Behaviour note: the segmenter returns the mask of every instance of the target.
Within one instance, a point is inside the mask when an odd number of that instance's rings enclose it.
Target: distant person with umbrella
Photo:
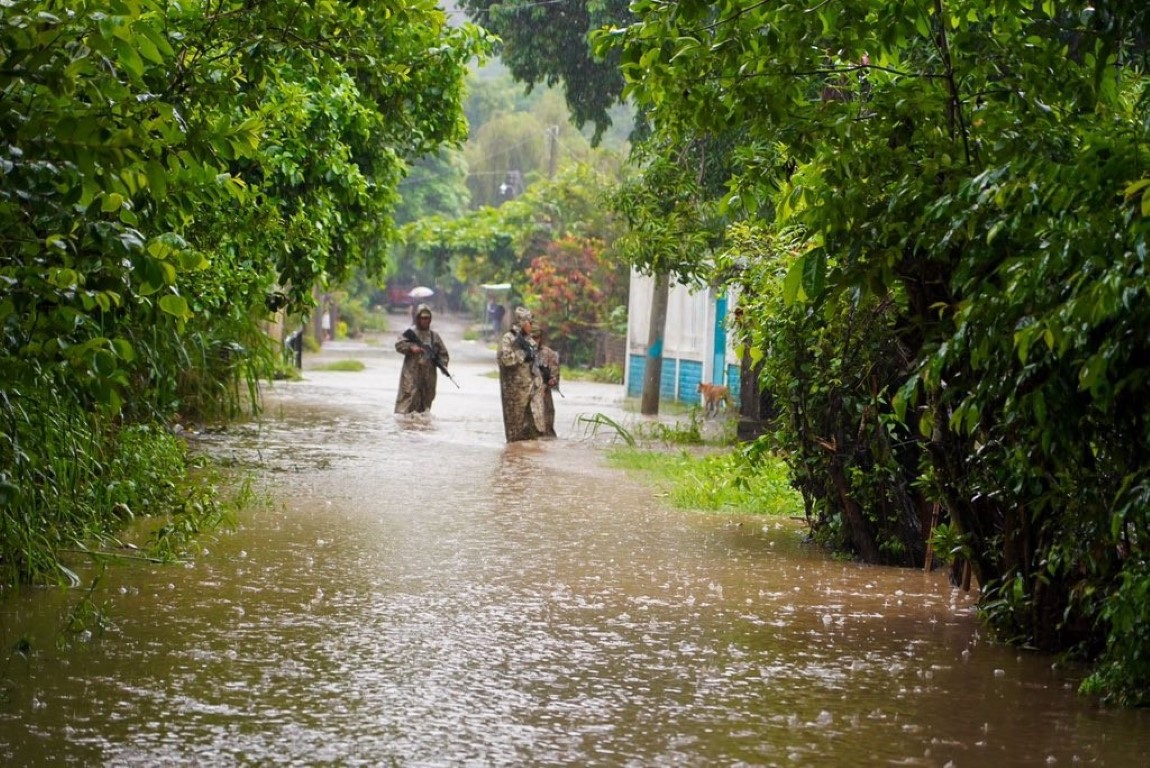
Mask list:
[[[413,325],[416,321],[416,311],[420,300],[429,298],[435,294],[434,290],[425,286],[416,286],[408,291],[408,295],[412,300],[410,307],[410,312]]]
[[[396,414],[422,413],[429,411],[436,394],[438,367],[442,366],[445,371],[449,361],[449,353],[439,334],[431,329],[432,313],[428,305],[420,304],[416,307],[414,324],[404,332],[395,345],[396,351],[404,355],[395,409]]]

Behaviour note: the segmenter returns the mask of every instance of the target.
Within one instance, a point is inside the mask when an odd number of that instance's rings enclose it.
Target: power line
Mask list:
[[[498,151],[484,154],[484,160],[489,162],[493,159],[509,153],[519,147],[537,140],[539,136],[530,136]],[[558,139],[558,126],[550,126],[543,130],[542,136],[547,140],[551,140],[568,151],[575,159],[580,159],[571,149],[566,147]],[[419,182],[429,181],[443,176],[443,174],[404,177],[397,186],[402,186]],[[509,169],[494,171],[468,171],[466,176],[507,175]]]
[[[402,186],[407,184],[420,183],[434,180],[442,177],[448,174],[439,174],[435,175],[430,175],[412,176],[406,177],[399,182],[398,186]],[[503,176],[507,174],[506,170],[498,171],[473,171],[465,174],[466,177],[475,176],[498,175]]]
[[[571,148],[567,142],[559,140],[558,133],[555,134],[554,140],[559,147],[564,150],[573,158],[581,162],[585,160],[585,157]]]
[[[449,16],[457,16],[490,15],[494,13],[503,13],[559,4],[566,4],[572,0],[538,0],[534,2],[508,4],[507,2],[495,4],[487,8],[470,10],[458,9],[444,12]]]
[[[515,149],[536,139],[538,137],[530,136],[510,146],[504,148],[496,152],[490,153],[485,155],[485,159],[489,160],[510,152]]]

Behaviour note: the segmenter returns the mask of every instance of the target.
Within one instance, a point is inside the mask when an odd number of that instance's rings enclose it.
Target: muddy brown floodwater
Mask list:
[[[504,445],[492,349],[461,338],[459,322],[439,318],[461,390],[443,381],[431,417],[398,420],[391,414],[400,364],[388,338],[382,345],[335,343],[305,361],[305,380],[273,387],[263,421],[203,440],[209,451],[251,467],[266,504],[243,513],[237,530],[222,533],[188,566],[115,567],[106,571],[92,595],[111,623],[68,650],[55,650],[52,633],[76,594],[28,590],[3,604],[4,673],[0,681],[0,757],[5,765],[712,766],[1147,766],[1150,749],[1150,712],[1109,710],[1075,693],[1083,672],[1044,656],[994,645],[981,636],[972,613],[973,597],[951,589],[943,576],[834,561],[805,545],[794,522],[670,510],[647,485],[603,464],[604,435],[587,435],[575,417],[599,412],[628,423],[620,387],[566,381],[554,441]],[[319,371],[316,362],[347,357],[361,358],[368,367],[358,374]],[[11,652],[22,638],[32,643],[30,656]]]

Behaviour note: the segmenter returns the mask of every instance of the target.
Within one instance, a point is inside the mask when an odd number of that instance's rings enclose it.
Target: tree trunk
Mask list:
[[[829,464],[828,470],[839,496],[840,505],[847,527],[850,542],[864,562],[874,564],[881,562],[881,554],[869,527],[862,509],[852,496],[841,458],[835,455]]]
[[[657,415],[659,411],[659,399],[662,374],[662,360],[665,329],[669,299],[670,276],[668,272],[660,272],[655,274],[648,335],[647,356],[644,372],[641,406],[641,414],[646,415]]]
[[[770,393],[761,389],[759,382],[763,365],[761,361],[756,364],[752,362],[749,346],[744,343],[740,363],[740,405],[737,438],[742,441],[752,441],[766,432],[765,422],[776,417],[773,398]]]

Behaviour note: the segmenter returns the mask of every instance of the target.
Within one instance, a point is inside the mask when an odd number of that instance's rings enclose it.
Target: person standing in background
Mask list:
[[[560,364],[559,354],[546,344],[544,326],[536,326],[532,335],[537,347],[537,367],[539,375],[532,410],[541,433],[545,436],[555,437],[555,409],[553,392],[559,388]]]
[[[489,299],[486,308],[486,325],[485,338],[498,337],[498,330],[495,319],[496,303],[493,299]]]
[[[492,323],[495,337],[498,338],[503,330],[503,325],[506,308],[502,303],[496,303],[493,308]]]
[[[421,413],[429,410],[436,395],[438,370],[437,363],[446,367],[449,361],[448,351],[439,334],[431,329],[432,311],[426,304],[419,304],[414,311],[415,322],[396,342],[395,349],[404,356],[395,408],[397,414]]]

